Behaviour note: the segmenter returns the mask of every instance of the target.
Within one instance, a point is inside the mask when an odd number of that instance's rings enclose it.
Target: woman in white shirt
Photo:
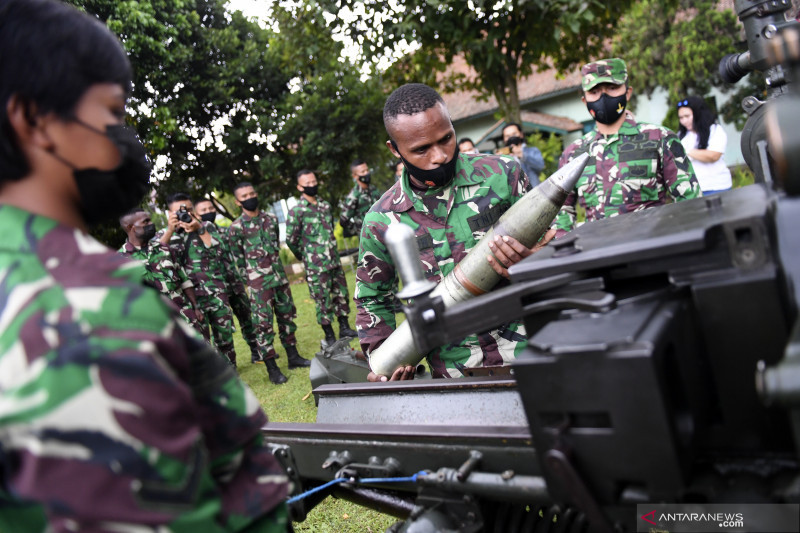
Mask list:
[[[731,174],[722,157],[727,143],[727,136],[722,128],[716,121],[716,117],[701,97],[690,96],[678,103],[678,114],[680,125],[678,134],[694,168],[699,183],[704,195],[720,192],[731,188],[732,184]]]

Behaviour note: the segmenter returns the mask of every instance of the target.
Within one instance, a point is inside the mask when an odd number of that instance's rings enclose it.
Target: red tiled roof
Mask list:
[[[579,87],[581,78],[578,70],[559,78],[554,68],[536,72],[518,82],[519,100],[524,103],[529,100],[552,93]],[[468,90],[442,94],[451,116],[454,122],[480,114],[493,112],[498,109],[497,101],[494,97],[481,101],[477,91]],[[463,74],[469,78],[474,79],[477,75],[462,57],[455,57],[451,66],[448,70]],[[569,131],[569,128],[558,128]],[[543,114],[538,115],[547,116]]]

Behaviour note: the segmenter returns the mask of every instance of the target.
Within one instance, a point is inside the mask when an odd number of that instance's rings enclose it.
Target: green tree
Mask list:
[[[280,159],[279,172],[287,178],[283,193],[297,195],[294,178],[297,171],[304,168],[314,170],[322,181],[321,194],[336,208],[339,199],[353,186],[349,165],[357,157],[369,162],[379,179],[387,183],[391,178],[388,167],[385,163],[391,155],[383,144],[386,138],[382,120],[382,109],[385,98],[380,79],[361,72],[359,68],[341,57],[343,45],[334,40],[323,12],[312,3],[291,6],[281,5],[274,7],[272,17],[278,26],[281,38],[277,46],[284,70],[291,73],[294,90],[283,102],[284,120],[274,144],[276,153]]]
[[[410,81],[431,82],[438,73],[442,73],[455,55],[461,54],[478,75],[475,79],[468,79],[461,73],[439,78],[439,85],[445,88],[458,87],[478,90],[483,97],[493,96],[497,99],[503,118],[520,123],[520,105],[517,81],[531,73],[534,67],[555,67],[564,71],[602,52],[606,38],[612,34],[620,15],[632,2],[625,0],[609,3],[593,0],[412,0],[397,4],[368,0],[319,0],[318,4],[328,11],[334,27],[359,45],[366,59],[373,60],[395,54],[405,44],[417,44],[421,49],[408,57],[395,71]],[[346,13],[364,13],[360,16],[346,17]]]
[[[245,18],[239,12],[227,13],[224,0],[69,0],[74,4],[97,16],[118,34],[130,56],[134,69],[134,87],[130,102],[130,112],[153,158],[163,165],[157,188],[159,199],[171,192],[183,189],[195,194],[214,189],[228,190],[244,171],[255,181],[274,179],[262,157],[267,138],[275,133],[281,121],[276,105],[288,92],[289,73],[284,72],[274,49],[274,36],[272,32]]]
[[[642,0],[634,5],[621,19],[613,42],[612,53],[627,60],[629,72],[629,82],[635,91],[651,95],[656,88],[663,87],[668,91],[669,102],[674,103],[688,95],[706,96],[713,86],[727,91],[731,87],[723,82],[718,73],[718,65],[723,56],[737,51],[735,45],[739,38],[742,27],[733,11],[716,9],[718,2],[713,0]],[[664,124],[674,127],[677,123],[677,112],[672,104]]]

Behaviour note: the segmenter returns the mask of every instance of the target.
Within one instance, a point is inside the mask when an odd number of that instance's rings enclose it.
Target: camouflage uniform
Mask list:
[[[574,190],[568,197],[556,220],[557,238],[573,229],[576,214],[575,207],[577,201],[586,209],[586,222],[636,211],[664,204],[668,197],[676,201],[695,198],[702,195],[690,161],[676,135],[664,127],[636,122],[628,117],[616,135],[605,136],[594,130],[568,146],[560,158],[559,167],[563,166],[582,153],[588,152],[591,157]]]
[[[574,228],[576,214],[575,206],[578,201],[586,209],[586,222],[641,210],[666,203],[668,195],[674,202],[702,196],[699,185],[690,161],[676,134],[664,127],[634,121],[630,116],[625,119],[617,133],[605,136],[595,129],[567,147],[559,160],[559,169],[580,154],[588,152],[591,157],[574,190],[568,197],[556,220],[557,238]],[[582,69],[582,90],[588,91],[600,83],[609,83],[620,85],[627,83],[627,70],[624,61],[617,57],[587,64]]]
[[[377,189],[370,184],[365,191],[359,184],[355,185],[341,205],[341,210],[340,222],[344,230],[351,235],[359,235],[363,224],[364,217],[375,202],[379,200],[381,196]]]
[[[0,224],[5,229],[0,249],[0,274],[4,296],[0,302],[0,495],[0,531],[160,531],[185,532],[286,531],[287,479],[264,442],[260,429],[267,421],[254,394],[242,383],[222,357],[201,341],[156,291],[143,285],[144,267],[106,248],[83,232],[13,207],[0,205]]]
[[[210,327],[216,348],[230,360],[231,364],[236,365],[236,355],[233,342],[234,323],[228,296],[228,289],[225,275],[227,264],[230,260],[227,247],[221,245],[221,238],[215,225],[210,222],[202,222],[203,226],[212,238],[210,247],[206,247],[197,232],[179,234],[175,231],[170,240],[169,247],[182,263],[189,277],[194,284],[199,307],[204,313],[206,322]],[[163,230],[156,235],[157,240],[163,234]]]
[[[258,346],[249,297],[243,277],[236,266],[229,238],[229,230],[221,229],[220,233],[227,232],[221,236],[220,243],[225,250],[225,254],[228,258],[225,263],[225,274],[228,291],[230,306],[239,323],[243,337],[253,353],[258,353]]]
[[[273,309],[278,323],[278,331],[283,346],[295,346],[297,342],[295,337],[296,325],[294,321],[296,312],[287,278],[279,256],[279,232],[278,219],[274,214],[261,210],[256,217],[250,217],[245,213],[233,222],[229,230],[230,247],[238,270],[245,275],[250,292],[250,303],[255,317],[256,339],[261,354],[264,359],[274,358],[275,354],[274,346]]]
[[[335,317],[345,317],[349,314],[348,291],[346,280],[338,254],[331,209],[328,203],[318,197],[316,206],[302,197],[297,205],[290,210],[287,222],[287,244],[295,256],[303,260],[310,294],[316,305],[316,317],[318,324],[325,326],[332,324]]]
[[[366,215],[361,237],[355,299],[358,311],[356,322],[362,348],[367,355],[382,344],[395,328],[392,288],[397,276],[392,259],[384,242],[385,233],[390,225],[403,223],[414,229],[427,279],[439,282],[460,262],[504,211],[532,188],[519,164],[509,157],[459,154],[454,181],[449,186],[420,193],[410,187],[408,173],[404,170],[402,178],[390,188]],[[434,377],[461,377],[459,366],[473,367],[505,364],[513,359],[525,348],[526,338],[522,322],[514,321],[488,333],[469,336],[462,341],[438,348],[426,355]]]
[[[208,328],[200,322],[191,303],[183,291],[194,286],[179,263],[174,258],[169,248],[157,241],[149,241],[145,246],[138,248],[126,240],[125,244],[117,252],[142,262],[145,268],[144,283],[156,289],[173,302],[178,309],[180,314],[188,323],[208,340]]]

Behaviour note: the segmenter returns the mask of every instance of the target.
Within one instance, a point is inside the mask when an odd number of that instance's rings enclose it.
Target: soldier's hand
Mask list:
[[[180,224],[180,222],[177,217],[177,214],[173,212],[168,212],[168,217],[167,221],[168,225],[168,229],[170,232],[174,232]]]
[[[199,309],[195,308],[194,310],[198,321],[202,323],[203,321],[204,323],[204,316],[203,312]]]
[[[383,382],[390,381],[413,380],[416,372],[415,366],[407,365],[396,369],[389,378],[383,375],[378,375],[370,371],[366,379],[370,382]]]
[[[511,154],[521,160],[523,157],[523,146],[520,142],[520,144],[515,144],[511,146]]]
[[[489,263],[496,272],[505,278],[509,278],[508,267],[533,254],[548,244],[556,236],[556,230],[551,228],[545,234],[542,239],[529,249],[512,237],[508,236],[495,236],[494,240],[488,244],[495,257],[488,255],[487,259]]]
[[[183,227],[185,231],[190,233],[197,231],[201,226],[200,222],[194,217],[190,223],[180,222],[181,227]]]

